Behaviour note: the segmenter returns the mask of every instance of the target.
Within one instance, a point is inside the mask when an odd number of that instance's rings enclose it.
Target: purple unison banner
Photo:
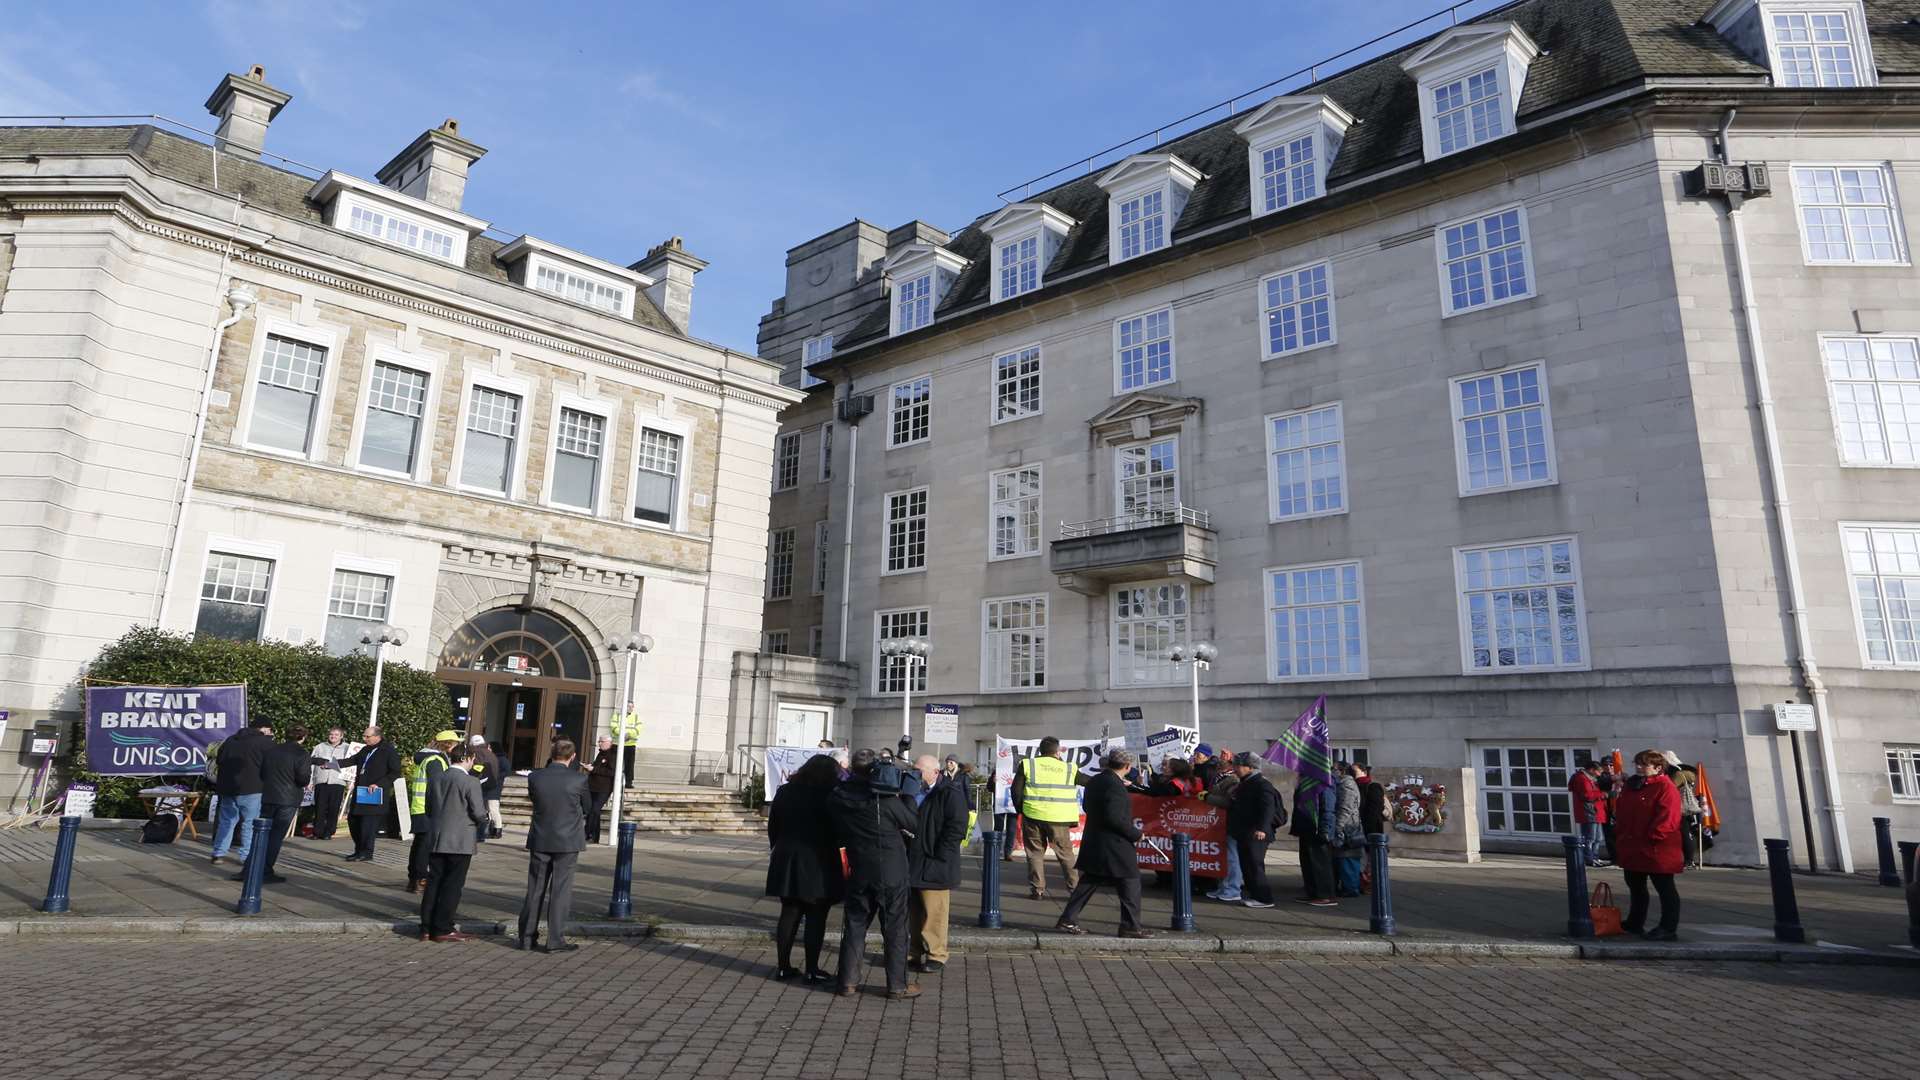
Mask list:
[[[246,689],[245,685],[192,687],[170,686],[131,686],[89,687],[86,691],[87,720],[86,739],[88,766],[94,772],[110,775],[142,776],[203,773],[209,747],[241,731],[246,726]]]

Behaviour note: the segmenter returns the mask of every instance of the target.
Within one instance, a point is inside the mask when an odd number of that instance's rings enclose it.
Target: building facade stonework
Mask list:
[[[1170,647],[1209,640],[1221,655],[1201,680],[1201,733],[1217,746],[1258,750],[1323,692],[1337,749],[1379,765],[1475,770],[1477,821],[1486,846],[1536,850],[1572,830],[1567,775],[1584,758],[1657,746],[1707,766],[1724,823],[1714,860],[1757,863],[1762,837],[1784,836],[1805,852],[1792,753],[1770,707],[1785,700],[1819,707],[1806,776],[1822,861],[1871,860],[1873,816],[1920,826],[1920,635],[1906,596],[1920,593],[1920,457],[1911,423],[1920,325],[1902,193],[1920,189],[1906,129],[1920,121],[1920,62],[1905,3],[1838,4],[1845,43],[1812,62],[1795,38],[1812,9],[1800,3],[1522,0],[1003,208],[944,238],[904,236],[816,283],[789,257],[789,297],[763,321],[762,350],[810,333],[804,311],[836,311],[835,348],[807,369],[823,382],[782,416],[780,439],[799,460],[794,484],[775,483],[770,528],[795,535],[792,597],[768,602],[766,629],[795,653],[816,624],[826,653],[862,667],[852,736],[876,745],[898,734],[902,673],[878,653],[881,639],[920,635],[932,646],[913,698],[959,705],[962,751],[986,759],[995,738],[1120,732],[1122,706],[1143,706],[1149,726],[1190,723],[1190,669],[1167,658]],[[1739,179],[1732,196],[1695,191],[1701,165],[1728,162]],[[817,596],[801,588],[819,543],[834,574]],[[811,471],[830,439],[833,480]]]

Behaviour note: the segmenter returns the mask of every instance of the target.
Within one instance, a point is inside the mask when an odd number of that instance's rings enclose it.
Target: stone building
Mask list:
[[[994,737],[1120,733],[1122,706],[1142,706],[1149,727],[1189,722],[1192,668],[1168,658],[1172,646],[1210,641],[1221,655],[1199,682],[1201,735],[1217,745],[1256,750],[1323,692],[1339,752],[1473,780],[1455,809],[1475,814],[1488,847],[1538,848],[1570,830],[1567,771],[1586,757],[1658,746],[1707,765],[1724,822],[1716,860],[1757,862],[1761,837],[1784,836],[1805,852],[1793,754],[1773,705],[1812,705],[1806,780],[1823,862],[1871,858],[1871,817],[1920,828],[1920,471],[1920,318],[1904,203],[1920,188],[1917,4],[1851,0],[1521,0],[1261,102],[998,208],[951,234],[852,225],[792,249],[786,295],[762,324],[762,355],[825,382],[782,417],[771,525],[794,567],[792,595],[767,604],[773,647],[837,655],[863,669],[850,711],[855,739],[891,742],[904,689],[960,708],[964,750],[985,757]],[[912,635],[932,644],[925,668],[881,661],[880,642]],[[831,439],[832,479],[814,470]],[[804,597],[815,562],[830,572]]]
[[[410,636],[388,655],[440,673],[461,716],[529,766],[562,734],[589,744],[616,706],[617,663],[605,647],[610,636],[641,630],[657,644],[637,665],[642,775],[682,781],[727,767],[734,653],[758,649],[772,449],[777,413],[802,395],[779,385],[777,368],[688,334],[694,275],[704,266],[675,236],[629,266],[488,226],[463,200],[468,175],[485,152],[449,121],[426,132],[367,178],[262,158],[267,132],[290,98],[257,69],[223,79],[206,105],[220,126],[209,140],[159,124],[0,128],[0,418],[9,519],[0,534],[6,585],[0,596],[0,705],[13,713],[0,758],[0,802],[24,796],[25,734],[77,710],[76,675],[101,644],[137,625],[358,648],[365,630],[391,624]]]

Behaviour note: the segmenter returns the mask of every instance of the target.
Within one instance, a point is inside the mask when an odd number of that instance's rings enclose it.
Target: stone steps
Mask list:
[[[644,786],[630,789],[622,795],[621,819],[636,824],[641,831],[681,835],[764,835],[766,825],[760,815],[741,806],[731,792],[716,788]],[[516,827],[525,827],[531,823],[532,808],[523,783],[516,784],[510,780],[501,798],[502,821]]]

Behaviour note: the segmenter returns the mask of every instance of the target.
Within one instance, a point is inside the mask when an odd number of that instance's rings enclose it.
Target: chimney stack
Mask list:
[[[205,103],[208,112],[220,120],[215,143],[220,150],[251,159],[259,159],[269,124],[290,100],[292,95],[266,84],[264,68],[256,64],[244,75],[228,74]]]
[[[688,332],[694,276],[710,264],[685,252],[681,236],[674,236],[650,250],[645,258],[629,267],[655,281],[645,291],[649,298],[683,334]]]
[[[469,166],[488,152],[483,148],[461,137],[457,120],[450,118],[437,128],[426,131],[378,171],[376,178],[381,184],[448,210],[461,211]]]

